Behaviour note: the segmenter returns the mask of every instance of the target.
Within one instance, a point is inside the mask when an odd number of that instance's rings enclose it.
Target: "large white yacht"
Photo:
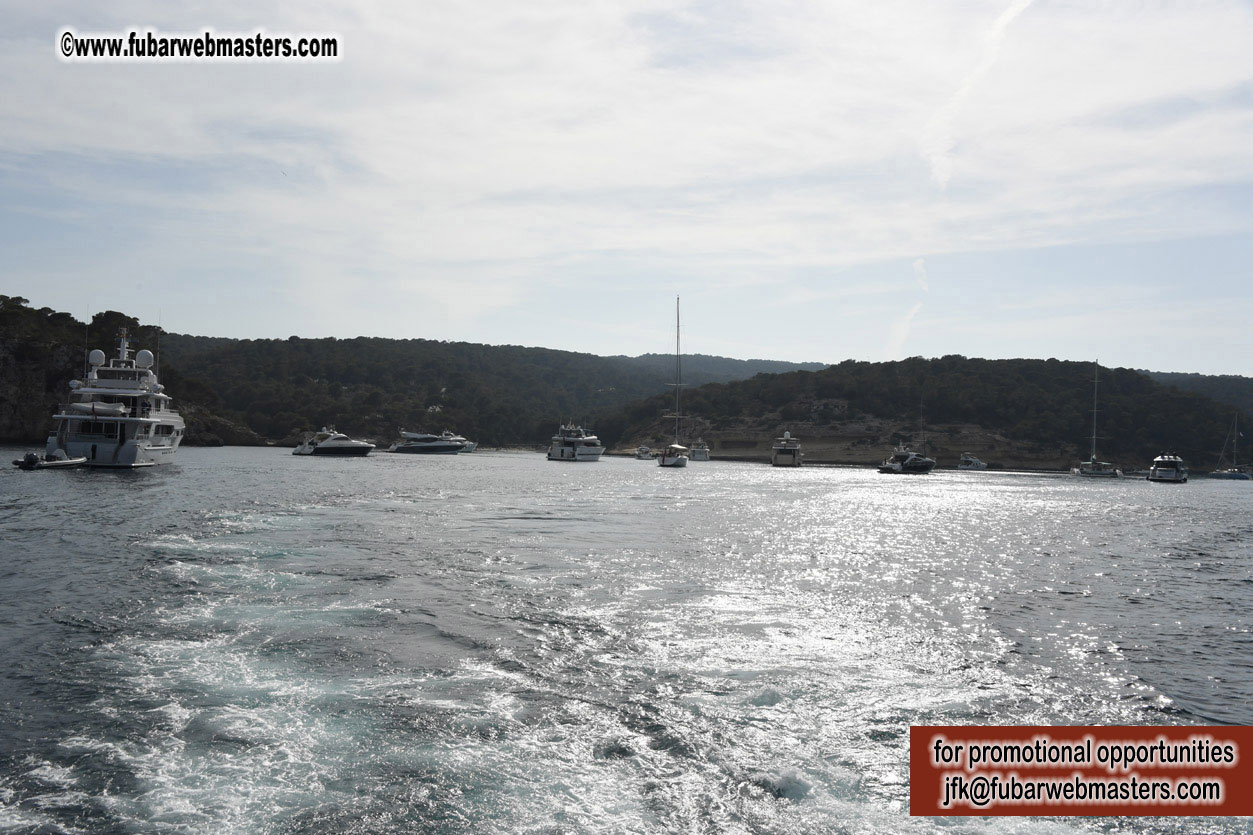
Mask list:
[[[339,456],[362,456],[366,455],[375,448],[373,444],[363,441],[353,440],[343,433],[337,432],[333,426],[329,427],[324,426],[320,431],[312,434],[293,450],[294,455]]]
[[[776,439],[772,449],[771,462],[772,466],[802,466],[803,455],[799,440],[792,437],[789,431],[785,431],[782,437]]]
[[[1183,461],[1179,456],[1172,453],[1165,453],[1155,458],[1147,476],[1147,480],[1162,483],[1188,483],[1188,472]]]
[[[710,450],[708,444],[699,438],[692,446],[689,455],[691,461],[710,461]]]
[[[553,435],[547,455],[548,460],[576,461],[598,461],[605,448],[600,442],[597,436],[586,431],[580,426],[566,424],[561,426],[557,434]]]
[[[127,330],[119,330],[117,356],[107,360],[103,351],[95,349],[88,354],[89,369],[85,379],[70,381],[72,401],[60,406],[53,417],[54,427],[46,442],[45,460],[85,458],[85,465],[94,467],[137,468],[172,462],[185,430],[185,424],[178,412],[170,408],[171,397],[165,394],[153,369],[154,357],[151,351],[142,348],[131,358]]]
[[[466,440],[447,431],[441,435],[419,432],[408,432],[401,429],[400,433],[402,440],[391,445],[389,452],[416,454],[455,454],[463,451],[466,444]]]

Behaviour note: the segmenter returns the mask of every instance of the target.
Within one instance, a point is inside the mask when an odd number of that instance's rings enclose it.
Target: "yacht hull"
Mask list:
[[[438,445],[421,445],[413,446],[399,445],[389,451],[406,454],[456,454],[460,452],[465,451],[461,445],[445,444]]]
[[[548,460],[557,461],[570,461],[583,462],[598,461],[604,451],[604,447],[571,447],[562,446],[549,448],[547,455]]]
[[[83,465],[89,467],[122,469],[148,467],[174,462],[178,446],[177,442],[167,445],[150,445],[128,441],[120,445],[115,442],[107,442],[67,439],[62,446],[68,458],[85,458]],[[50,440],[50,455],[55,442]]]
[[[931,472],[934,467],[933,464],[929,466],[924,465],[904,467],[883,466],[879,467],[879,472],[885,474],[926,474]]]

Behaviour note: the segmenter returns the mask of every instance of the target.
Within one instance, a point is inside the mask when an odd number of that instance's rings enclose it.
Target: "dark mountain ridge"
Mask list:
[[[660,417],[672,407],[673,356],[606,357],[547,349],[416,339],[231,339],[170,334],[115,311],[102,312],[86,323],[47,308],[31,309],[25,299],[0,296],[0,441],[39,443],[47,433],[51,409],[66,396],[68,380],[81,374],[85,349],[110,347],[119,326],[130,329],[133,345],[158,352],[161,379],[189,420],[188,443],[292,442],[302,432],[330,423],[355,436],[390,442],[398,429],[455,430],[486,445],[543,445],[560,422],[585,422],[611,445],[629,446],[667,437],[672,425]],[[1054,360],[984,360],[953,356],[882,363],[847,361],[830,367],[685,354],[683,404],[691,437],[707,433],[717,454],[739,448],[749,457],[768,455],[769,439],[787,428],[812,440],[825,439],[827,461],[865,462],[881,459],[896,441],[992,451],[1011,463],[1055,468],[1085,457],[1091,430],[1092,364]],[[1140,466],[1168,448],[1204,468],[1217,456],[1237,405],[1165,384],[1131,369],[1101,369],[1097,448],[1101,457]],[[1236,400],[1253,379],[1225,377],[1220,395]],[[822,444],[809,444],[810,460],[824,460]]]
[[[1031,359],[989,360],[948,356],[936,359],[915,358],[885,363],[846,361],[822,370],[759,375],[749,380],[705,386],[683,393],[683,411],[691,417],[690,438],[703,437],[716,451],[749,450],[744,457],[765,457],[769,449],[760,442],[788,430],[797,437],[821,440],[819,460],[866,464],[883,458],[899,442],[938,448],[955,459],[963,450],[1010,458],[1013,466],[1063,467],[1089,456],[1092,423],[1094,364]],[[1212,398],[1166,385],[1134,370],[1101,368],[1096,425],[1098,457],[1132,466],[1147,466],[1154,456],[1170,449],[1203,470],[1215,463],[1236,408]],[[659,417],[673,405],[669,395],[658,395],[605,416],[600,423],[602,434],[621,440],[624,445],[649,444],[665,438],[673,424]]]

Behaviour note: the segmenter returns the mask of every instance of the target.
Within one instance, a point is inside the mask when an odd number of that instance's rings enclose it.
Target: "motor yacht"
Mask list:
[[[179,413],[170,407],[171,397],[166,394],[153,369],[155,358],[151,351],[141,348],[132,359],[127,330],[122,328],[117,336],[117,355],[107,360],[103,351],[94,348],[87,356],[89,368],[84,380],[72,380],[69,384],[72,400],[60,406],[53,416],[53,428],[47,440],[43,462],[83,459],[84,466],[115,468],[139,468],[172,462],[184,435],[185,424]]]
[[[792,466],[797,467],[802,466],[803,454],[799,440],[791,436],[789,431],[785,431],[782,437],[776,439],[772,447],[771,462],[772,466]]]
[[[708,445],[702,440],[697,440],[692,446],[689,455],[691,461],[710,461],[710,450]]]
[[[988,464],[971,453],[966,452],[961,455],[958,465],[958,470],[964,470],[973,471],[984,470],[988,468]]]
[[[659,466],[663,467],[678,468],[686,467],[689,459],[688,452],[688,448],[678,444],[670,444],[663,450],[657,458]]]
[[[565,461],[598,461],[605,449],[597,436],[586,431],[583,427],[570,424],[563,424],[552,438],[547,454],[548,460]]]
[[[455,454],[461,452],[465,445],[464,439],[447,432],[441,435],[419,432],[408,432],[400,429],[401,440],[391,445],[388,450],[390,452],[412,454]]]
[[[1162,483],[1186,483],[1188,479],[1188,472],[1181,458],[1173,453],[1165,453],[1155,458],[1147,476],[1147,480]]]
[[[650,447],[646,446],[639,446],[634,453],[634,458],[641,460],[653,460],[654,455]]]
[[[292,454],[299,455],[336,456],[362,456],[366,455],[375,448],[374,444],[362,441],[353,440],[343,433],[337,432],[333,426],[328,427],[324,426],[320,431],[312,434],[294,449]]]
[[[889,474],[927,474],[935,467],[936,461],[911,450],[903,445],[898,445],[892,455],[879,466],[879,472]]]
[[[444,440],[463,444],[459,452],[464,453],[474,452],[477,447],[477,442],[469,441],[463,436],[454,433],[446,429],[442,432],[440,437]]]

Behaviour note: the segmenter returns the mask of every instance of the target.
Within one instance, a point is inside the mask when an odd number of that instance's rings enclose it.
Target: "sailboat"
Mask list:
[[[1246,471],[1241,469],[1238,464],[1237,455],[1238,440],[1241,436],[1238,427],[1238,412],[1234,419],[1229,437],[1232,452],[1231,456],[1230,467],[1223,467],[1227,462],[1226,456],[1227,440],[1224,445],[1217,468],[1209,474],[1211,478],[1216,478],[1232,480],[1249,480],[1253,477]]]
[[[675,404],[673,416],[675,420],[675,441],[665,448],[658,457],[658,466],[679,468],[687,466],[689,459],[689,450],[680,444],[680,436],[682,415],[680,407],[681,377],[680,330],[680,318],[679,299],[676,295],[676,344],[675,357],[676,367],[674,387],[675,391]]]
[[[1096,453],[1096,444],[1097,436],[1096,432],[1097,408],[1097,396],[1099,385],[1099,360],[1094,365],[1094,375],[1093,416],[1090,459],[1080,463],[1078,468],[1071,471],[1081,476],[1090,477],[1118,477],[1122,474],[1113,464],[1097,460]]]

